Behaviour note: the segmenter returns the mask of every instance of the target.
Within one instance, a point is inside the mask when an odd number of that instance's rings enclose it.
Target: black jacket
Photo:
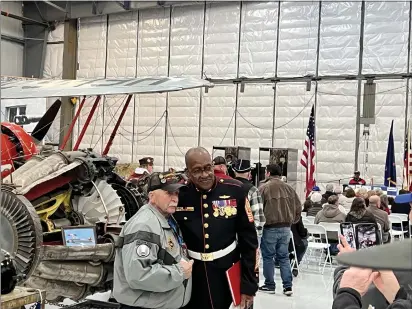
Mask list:
[[[358,309],[362,308],[361,296],[356,290],[349,288],[343,288],[338,290],[335,298],[333,302],[332,309]],[[405,289],[401,287],[396,296],[394,302],[390,306],[387,302],[385,308],[390,309],[412,309],[412,300],[408,299],[408,295]]]
[[[371,305],[376,309],[384,309],[388,308],[387,301],[377,288],[372,283],[371,285],[366,293],[361,299],[361,307],[353,307],[357,308],[368,309],[369,305]],[[412,293],[411,287],[412,287],[412,271],[393,271],[398,281],[401,286],[405,287],[408,293]],[[340,266],[335,269],[334,274],[333,295],[334,299],[337,298],[340,284],[341,278],[344,272],[348,267]],[[341,308],[339,304],[340,300],[338,300],[338,308],[334,302],[333,309],[347,308],[343,306]],[[412,308],[405,306],[403,307],[390,307],[391,309],[406,308]],[[348,307],[348,309],[352,308],[352,307]]]
[[[347,214],[345,222],[350,222],[355,224],[360,223],[377,223],[376,218],[370,212],[366,211],[362,218],[358,218],[352,215],[350,212]]]
[[[291,229],[291,230],[293,234],[293,239],[295,243],[295,246],[298,247],[304,246],[302,239],[306,239],[308,235],[308,231],[307,230],[304,226],[303,223],[302,218],[301,216],[299,220],[296,224],[292,224]]]

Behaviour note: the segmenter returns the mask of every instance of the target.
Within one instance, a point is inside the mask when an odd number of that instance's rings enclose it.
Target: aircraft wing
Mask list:
[[[141,93],[158,93],[176,91],[195,88],[206,87],[213,87],[213,84],[205,80],[193,78],[159,77],[161,78],[126,78],[106,79],[62,80],[50,80],[44,79],[19,81],[15,80],[1,82],[1,99],[45,98],[50,97],[70,97],[83,96],[106,95],[132,94]]]

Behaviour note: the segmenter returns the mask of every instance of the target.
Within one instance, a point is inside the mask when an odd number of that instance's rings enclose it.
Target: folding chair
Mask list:
[[[409,219],[407,214],[394,213],[389,216],[394,216],[399,217],[402,221],[403,222],[407,222],[409,223],[408,225],[409,237],[411,237],[411,223],[410,225]],[[402,226],[403,228],[403,223]]]
[[[390,233],[392,237],[391,238],[391,242],[395,240],[395,237],[399,237],[398,238],[403,240],[404,238],[404,234],[408,232],[406,231],[405,230],[404,232],[402,222],[404,221],[397,215],[391,214],[390,216],[389,214],[390,228]],[[393,223],[400,224],[401,228],[401,231],[393,230],[392,225]]]
[[[330,246],[328,240],[326,228],[321,225],[309,224],[305,226],[307,228],[308,232],[313,237],[308,238],[308,250],[310,250],[308,260],[312,255],[312,251],[321,251],[319,266],[322,264],[322,260],[324,253],[325,248],[327,253],[326,258],[323,263],[321,274],[323,274],[327,262],[332,267],[330,252],[329,248]]]
[[[381,224],[378,222],[377,223],[380,235],[380,244],[383,244],[383,233]]]
[[[301,215],[302,218],[306,218],[307,217],[307,213],[306,212],[302,212]]]
[[[340,223],[334,222],[320,222],[319,225],[324,226],[327,232],[332,232],[337,234],[337,238],[339,243],[340,243],[340,239],[339,235],[341,234],[340,225]]]
[[[306,216],[305,220],[309,222],[311,223],[309,224],[314,224],[315,217],[311,216]]]
[[[300,273],[299,264],[297,260],[297,254],[294,240],[293,236],[293,232],[291,231],[290,230],[291,239],[293,247],[293,250],[294,258],[291,262],[291,270],[293,271],[295,264],[296,266],[296,267],[298,271],[298,273]]]

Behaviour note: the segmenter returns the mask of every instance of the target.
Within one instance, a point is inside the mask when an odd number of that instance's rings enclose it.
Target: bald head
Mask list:
[[[377,195],[371,195],[373,196],[369,197],[369,205],[374,205],[378,207],[379,209],[380,205],[380,197]]]
[[[188,168],[189,164],[191,163],[190,161],[197,157],[202,156],[207,156],[211,158],[211,156],[209,152],[203,147],[193,147],[195,148],[191,148],[186,152],[185,159],[186,168]]]

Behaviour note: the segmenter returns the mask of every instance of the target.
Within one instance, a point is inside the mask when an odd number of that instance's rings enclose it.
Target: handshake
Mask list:
[[[192,260],[186,261],[186,260],[182,258],[179,263],[179,264],[182,269],[184,276],[185,279],[187,279],[191,277],[192,272],[192,268],[194,261]]]

